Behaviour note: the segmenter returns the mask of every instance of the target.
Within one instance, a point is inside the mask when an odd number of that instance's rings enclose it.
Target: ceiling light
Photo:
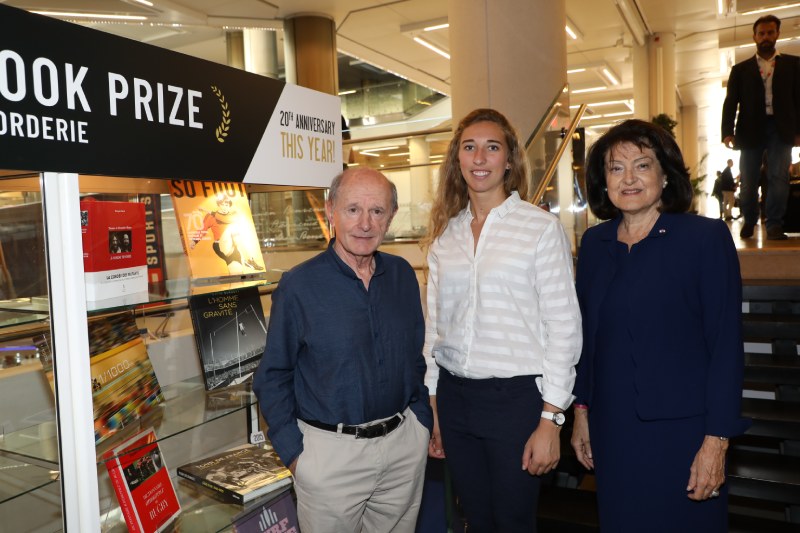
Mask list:
[[[74,18],[89,18],[98,19],[121,20],[127,20],[136,21],[147,20],[147,16],[123,15],[102,14],[96,13],[82,13],[72,12],[50,11],[31,10],[30,12],[41,15],[53,17]]]
[[[359,149],[358,152],[364,155],[367,155],[375,157],[379,157],[381,155],[374,152],[393,150],[400,148],[397,144],[393,146],[380,147]]]
[[[620,116],[629,115],[633,114],[633,111],[622,111],[624,112],[619,112],[603,114],[602,116],[605,117],[613,117]]]
[[[576,94],[594,92],[605,90],[608,88],[605,86],[598,86],[596,87],[592,87],[583,89],[573,90],[569,91],[573,94]]]
[[[449,28],[449,23],[443,23],[441,24],[440,24],[429,26],[423,28],[423,31],[427,32],[436,30]]]
[[[151,2],[147,0],[132,0],[133,2],[138,3],[144,5],[148,7],[152,7],[154,6],[153,2]]]
[[[567,17],[565,27],[566,32],[572,40],[582,39],[583,36],[574,23]]]
[[[350,94],[354,94],[358,91],[354,90],[346,90],[344,91],[337,92],[338,96],[348,95]]]
[[[567,74],[579,73],[587,71],[586,70],[586,68],[572,68],[574,69],[569,69],[567,70]]]
[[[793,3],[791,4],[787,4],[775,6],[767,8],[762,8],[745,12],[739,13],[741,15],[749,15],[762,13],[781,10],[800,6],[800,3]]]
[[[413,40],[419,44],[426,47],[431,50],[449,60],[451,56],[450,54],[441,49],[437,47],[431,43],[419,37],[414,37]]]
[[[565,26],[565,30],[570,37],[574,40],[577,40],[577,36],[575,32],[567,25]]]
[[[410,155],[410,152],[406,151],[408,152],[400,152],[388,154],[390,157],[401,156],[406,156]]]
[[[618,85],[620,84],[619,80],[614,74],[611,70],[610,67],[605,67],[601,69],[602,74],[613,84],[611,85]]]

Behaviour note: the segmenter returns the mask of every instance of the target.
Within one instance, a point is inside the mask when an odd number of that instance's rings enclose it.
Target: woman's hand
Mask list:
[[[725,482],[725,457],[728,446],[728,441],[715,436],[706,435],[700,449],[697,453],[690,469],[690,476],[687,488],[689,498],[698,501],[702,501],[712,497],[712,493],[719,490],[720,486]]]
[[[523,451],[522,462],[522,469],[527,471],[532,475],[540,476],[548,473],[556,467],[560,459],[560,434],[561,428],[550,421],[542,419],[539,424],[526,443]]]
[[[428,456],[432,458],[441,459],[445,458],[445,454],[442,442],[438,419],[438,413],[436,401],[436,396],[430,396],[430,402],[433,413],[433,429],[429,443],[428,452]]]
[[[587,469],[594,469],[593,456],[590,443],[588,419],[588,409],[574,408],[574,421],[571,442],[571,444],[576,453],[578,461]]]

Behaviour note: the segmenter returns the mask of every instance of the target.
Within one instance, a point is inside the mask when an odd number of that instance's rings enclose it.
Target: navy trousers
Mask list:
[[[478,380],[459,378],[441,368],[436,394],[439,422],[443,444],[455,491],[467,522],[470,533],[508,532],[530,533],[536,531],[536,518],[540,479],[522,469],[522,456],[525,444],[539,423],[543,402],[533,375],[508,378],[494,378]]]

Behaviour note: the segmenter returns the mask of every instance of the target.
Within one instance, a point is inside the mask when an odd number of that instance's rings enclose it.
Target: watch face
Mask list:
[[[565,420],[565,415],[562,413],[554,413],[552,420],[556,425],[561,426],[564,424]]]

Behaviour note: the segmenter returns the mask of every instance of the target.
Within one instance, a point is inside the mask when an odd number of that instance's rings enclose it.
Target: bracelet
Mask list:
[[[588,410],[588,406],[589,405],[576,403],[572,405],[575,409]]]

